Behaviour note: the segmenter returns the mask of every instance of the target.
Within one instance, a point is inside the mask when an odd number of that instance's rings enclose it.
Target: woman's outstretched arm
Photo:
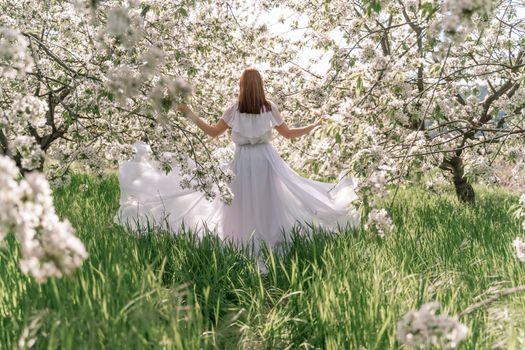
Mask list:
[[[190,119],[203,131],[208,135],[212,137],[216,137],[224,133],[228,128],[228,126],[225,121],[221,118],[215,125],[211,125],[205,120],[195,115],[188,105],[184,104],[178,104],[178,110],[182,112],[186,117]]]
[[[298,128],[289,128],[286,122],[284,122],[274,128],[284,137],[288,139],[300,137],[310,132],[319,125],[320,125],[324,122],[326,118],[322,117],[315,122],[307,126]]]

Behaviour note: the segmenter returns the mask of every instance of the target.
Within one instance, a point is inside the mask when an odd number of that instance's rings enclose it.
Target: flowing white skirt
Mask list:
[[[157,169],[146,159],[122,162],[119,168],[119,178],[121,194],[119,210],[113,221],[139,233],[142,227],[159,226],[174,233],[180,232],[183,228],[196,230],[201,233],[206,229],[214,231],[223,239],[230,239],[237,242],[253,242],[257,247],[261,241],[273,245],[283,240],[284,234],[295,226],[315,225],[330,229],[354,227],[359,223],[359,214],[351,204],[357,197],[354,190],[356,185],[355,180],[349,177],[344,178],[336,184],[314,181],[300,176],[287,165],[268,142],[263,144],[236,146],[234,159],[229,165],[236,175],[230,186],[234,197],[231,205],[226,205],[218,198],[211,201],[206,199],[203,193],[190,189],[183,189],[179,186],[180,176],[176,167],[168,175]]]

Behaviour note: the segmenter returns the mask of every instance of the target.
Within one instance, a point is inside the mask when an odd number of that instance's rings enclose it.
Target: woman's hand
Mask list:
[[[190,119],[194,122],[196,122],[198,118],[193,112],[190,107],[186,104],[178,104],[177,107],[178,110],[186,117]]]
[[[178,104],[177,107],[177,109],[181,112],[185,114],[191,112],[191,108],[186,104]]]

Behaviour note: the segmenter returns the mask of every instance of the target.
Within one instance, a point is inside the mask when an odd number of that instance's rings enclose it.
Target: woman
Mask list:
[[[230,185],[234,197],[230,206],[217,199],[209,202],[201,192],[178,187],[179,175],[177,169],[166,175],[155,169],[147,158],[147,145],[136,144],[138,153],[135,160],[121,164],[119,174],[121,189],[121,206],[115,220],[120,224],[143,225],[146,221],[158,223],[174,232],[180,230],[182,226],[215,230],[222,238],[244,243],[253,238],[256,249],[262,240],[272,245],[283,239],[283,234],[295,225],[314,224],[330,228],[349,225],[354,227],[359,221],[358,212],[349,205],[356,198],[354,181],[350,178],[343,178],[337,185],[313,181],[298,175],[283,161],[270,144],[274,129],[287,139],[303,136],[322,123],[323,118],[303,128],[289,128],[274,103],[266,99],[261,76],[257,70],[250,68],[241,73],[239,100],[230,105],[216,124],[212,125],[198,116],[186,104],[178,105],[179,110],[209,136],[217,137],[231,127],[231,136],[235,146],[235,158],[229,165],[236,176]]]

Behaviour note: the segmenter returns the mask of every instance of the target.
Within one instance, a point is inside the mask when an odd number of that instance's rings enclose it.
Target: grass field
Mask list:
[[[112,218],[118,206],[119,189],[115,177],[103,182],[77,174],[70,185],[55,191],[55,204],[61,216],[69,218],[87,247],[91,257],[69,278],[51,280],[40,286],[19,271],[17,253],[10,249],[0,250],[0,349],[14,349],[25,342],[37,349],[367,349],[388,349],[400,347],[395,338],[396,321],[407,311],[429,301],[440,301],[443,313],[456,314],[494,287],[510,287],[525,283],[525,265],[516,259],[511,244],[515,236],[522,235],[519,222],[511,218],[509,209],[518,199],[501,190],[478,189],[479,199],[476,205],[467,207],[458,204],[452,194],[439,197],[420,190],[401,190],[391,213],[397,230],[382,241],[363,231],[336,234],[317,232],[312,239],[293,235],[286,254],[266,254],[268,274],[260,275],[256,260],[208,235],[201,242],[189,233],[172,238],[162,234],[152,234],[139,238],[112,224]],[[469,328],[469,336],[459,349],[488,349],[494,346],[505,349],[523,349],[525,345],[525,295],[513,295],[462,319]],[[78,190],[80,183],[89,183],[86,193]],[[14,247],[12,239],[7,244]]]

